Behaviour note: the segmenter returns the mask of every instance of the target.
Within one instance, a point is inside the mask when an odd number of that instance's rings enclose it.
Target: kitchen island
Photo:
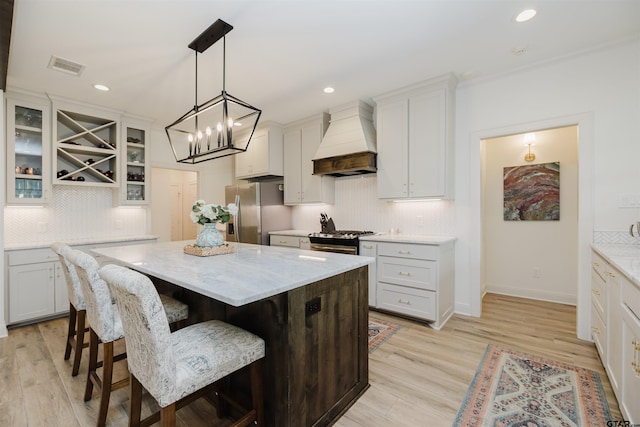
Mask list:
[[[263,338],[266,343],[264,382],[265,409],[267,426],[329,426],[346,411],[368,387],[368,304],[367,265],[373,262],[373,258],[268,246],[235,244],[235,253],[208,257],[198,257],[183,253],[184,246],[194,242],[182,241],[95,249],[94,253],[150,276],[160,291],[168,293],[190,305],[189,322],[193,323],[211,319],[220,319],[248,330]],[[232,377],[227,385],[231,392],[240,391],[235,397],[248,405],[248,376],[241,372]]]

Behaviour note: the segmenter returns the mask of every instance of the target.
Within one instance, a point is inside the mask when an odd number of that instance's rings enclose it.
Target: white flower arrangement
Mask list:
[[[190,219],[195,223],[202,225],[209,223],[215,223],[219,222],[224,224],[230,221],[231,217],[237,215],[238,211],[238,207],[233,203],[229,203],[226,207],[212,204],[208,204],[203,200],[196,200],[190,213]]]

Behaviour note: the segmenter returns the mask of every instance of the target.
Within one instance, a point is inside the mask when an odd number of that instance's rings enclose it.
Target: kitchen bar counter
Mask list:
[[[368,257],[351,257],[337,254],[249,244],[235,243],[236,249],[235,253],[206,257],[201,257],[185,254],[183,248],[194,241],[179,241],[106,248],[92,250],[97,254],[114,259],[129,267],[227,304],[239,306],[266,298],[345,272],[374,263],[376,259]]]
[[[279,247],[237,244],[235,253],[206,257],[183,254],[183,247],[194,241],[183,241],[96,249],[95,254],[112,259],[150,276],[158,288],[189,305],[189,324],[218,318],[254,333],[265,340],[264,391],[266,426],[283,427],[326,426],[333,424],[368,388],[368,264],[374,262],[373,258]],[[250,392],[248,375],[243,371],[231,375],[228,391],[242,404],[247,405]]]

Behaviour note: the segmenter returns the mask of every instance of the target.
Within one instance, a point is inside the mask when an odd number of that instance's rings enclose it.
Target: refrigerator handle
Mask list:
[[[240,195],[236,192],[235,199],[235,204],[238,209],[238,212],[234,219],[234,223],[238,222],[237,223],[237,233],[235,236],[235,241],[238,242],[242,242],[240,233],[241,227],[240,228],[241,217],[240,219],[241,215],[240,208],[241,210],[240,201]],[[234,231],[232,226],[231,235]]]

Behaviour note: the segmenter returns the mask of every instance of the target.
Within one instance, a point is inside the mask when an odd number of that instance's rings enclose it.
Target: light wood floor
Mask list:
[[[593,344],[575,338],[575,307],[490,294],[484,298],[482,318],[455,315],[441,331],[435,331],[421,324],[374,312],[375,316],[401,323],[404,327],[369,356],[370,388],[335,425],[340,427],[451,426],[486,347],[489,342],[513,349],[525,351],[596,370],[600,374],[614,420],[622,420],[618,406]],[[94,426],[99,400],[96,395],[90,402],[83,402],[88,357],[84,355],[79,376],[71,378],[71,364],[63,359],[67,319],[58,319],[10,330],[8,339],[0,339],[0,426]],[[177,413],[178,426],[228,426],[228,421],[217,421],[214,409],[202,399]],[[128,389],[120,389],[112,395],[107,426],[127,426]],[[127,375],[123,366],[114,377]],[[154,404],[147,402],[145,413]]]

